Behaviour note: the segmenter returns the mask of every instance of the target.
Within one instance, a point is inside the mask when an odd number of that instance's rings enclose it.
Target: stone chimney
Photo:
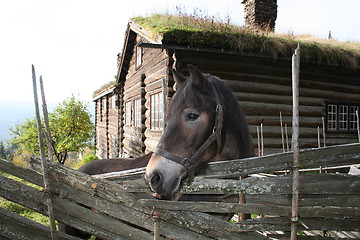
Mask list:
[[[249,28],[254,30],[258,29],[266,31],[274,31],[275,27],[275,23],[277,16],[277,0],[243,0],[241,4],[244,4],[245,20],[245,26]]]

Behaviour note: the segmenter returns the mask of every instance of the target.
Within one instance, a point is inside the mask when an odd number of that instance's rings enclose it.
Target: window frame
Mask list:
[[[153,130],[158,131],[162,131],[164,128],[164,98],[163,93],[162,91],[158,91],[153,93],[150,95],[150,129]]]
[[[139,98],[134,100],[134,123],[134,127],[139,128],[143,127],[142,126],[142,103],[141,98]]]
[[[124,103],[125,109],[124,126],[132,126],[132,118],[133,120],[132,114],[133,110],[132,112],[132,101],[130,100],[131,101],[127,101]]]
[[[116,104],[117,98],[116,94],[115,94],[111,96],[111,108],[115,109],[116,108]]]
[[[352,102],[326,102],[326,132],[352,133],[357,131],[357,122],[356,109],[359,113],[360,109],[360,103]]]
[[[138,69],[142,66],[143,60],[143,51],[142,47],[138,46],[142,43],[140,41],[136,46],[136,55],[135,53],[136,57],[136,61],[135,63],[136,69]]]

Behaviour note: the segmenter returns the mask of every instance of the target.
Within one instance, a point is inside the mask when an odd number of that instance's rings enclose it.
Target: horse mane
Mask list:
[[[238,101],[229,87],[225,82],[217,77],[208,74],[208,80],[214,85],[215,89],[220,97],[224,110],[224,118],[223,131],[227,131],[229,134],[233,134],[234,138],[239,141],[237,147],[240,148],[242,155],[241,157],[248,157],[253,156],[253,151],[252,142],[248,127],[247,121]]]

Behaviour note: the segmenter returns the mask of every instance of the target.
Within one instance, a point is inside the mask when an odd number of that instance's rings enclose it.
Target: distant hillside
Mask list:
[[[5,103],[1,102],[0,105],[0,141],[3,141],[10,138],[11,137],[9,129],[9,127],[15,126],[16,124],[24,122],[27,118],[33,118],[35,115],[35,111],[33,103]]]
[[[19,123],[23,123],[27,118],[34,118],[35,114],[34,103],[8,103],[0,102],[0,142],[11,138],[11,134],[8,128],[14,126]],[[91,114],[94,115],[94,107],[95,109],[94,103],[90,103],[88,108]],[[53,109],[59,104],[48,104],[48,111],[52,113]],[[92,117],[92,121],[94,121],[94,117]]]
[[[2,141],[10,138],[10,134],[9,127],[16,125],[18,123],[24,122],[27,118],[31,118],[34,116],[34,112],[35,112],[33,104],[29,103],[0,103],[0,141]]]

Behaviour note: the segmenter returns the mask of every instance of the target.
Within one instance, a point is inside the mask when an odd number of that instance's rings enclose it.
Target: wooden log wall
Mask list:
[[[108,121],[107,114],[107,101],[106,97],[104,97],[97,99],[96,104],[95,122],[96,126],[96,153],[99,158],[106,158],[108,155],[107,149],[108,151],[107,126]]]
[[[119,112],[120,108],[118,107],[119,101],[119,95],[115,92],[110,95],[108,95],[108,134],[108,157],[106,158],[115,158],[119,157],[120,152],[119,151]]]
[[[137,157],[149,152],[155,147],[162,134],[162,130],[152,130],[150,125],[150,96],[155,93],[162,92],[162,80],[168,78],[168,66],[169,58],[165,51],[160,49],[156,49],[142,48],[142,63],[140,67],[136,68],[136,54],[132,55],[130,65],[124,86],[123,99],[124,103],[131,101],[132,102],[137,99],[141,98],[141,127],[134,127],[134,123],[130,126],[126,126],[123,121],[124,130],[122,143],[123,143],[124,156]],[[139,36],[138,36],[134,45],[134,53],[136,52],[137,43],[142,43],[147,41]],[[123,119],[125,119],[125,111],[123,114]]]
[[[282,146],[280,122],[280,111],[282,114],[283,124],[288,126],[288,136],[291,142],[292,97],[291,86],[291,61],[270,59],[259,57],[239,56],[219,53],[203,52],[181,51],[177,50],[175,55],[179,66],[185,71],[186,64],[191,63],[198,67],[205,73],[209,73],[219,77],[229,84],[238,100],[246,115],[253,139],[254,148],[257,148],[257,128],[263,123],[265,154],[274,153],[282,151]],[[322,117],[326,117],[326,101],[360,102],[360,93],[359,70],[349,70],[301,63],[300,78],[300,148],[317,147],[317,127],[322,128]],[[356,133],[327,133],[326,145],[331,145],[356,142]]]
[[[121,108],[119,108],[120,100],[119,94],[115,91],[114,91],[102,96],[95,101],[96,105],[95,119],[96,129],[96,139],[95,143],[96,149],[96,153],[99,158],[114,158],[119,157],[120,153],[119,139],[120,139],[119,119]]]

